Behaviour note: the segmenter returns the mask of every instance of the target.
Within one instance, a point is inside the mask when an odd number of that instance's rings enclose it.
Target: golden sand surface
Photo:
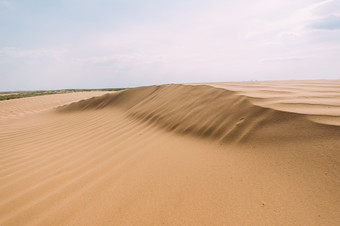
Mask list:
[[[91,92],[59,94],[18,99],[0,102],[0,225],[339,225],[340,216],[340,81],[320,80],[316,81],[284,81],[192,84],[181,84],[141,87],[110,93]]]

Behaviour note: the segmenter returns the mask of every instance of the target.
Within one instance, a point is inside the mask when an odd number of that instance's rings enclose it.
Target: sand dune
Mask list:
[[[219,88],[223,88],[234,91],[241,95],[248,97],[252,103],[259,106],[271,108],[282,111],[304,114],[310,119],[321,123],[340,126],[340,80],[327,80],[315,81],[294,81],[258,82],[228,83],[211,83],[210,85]]]
[[[316,109],[303,109],[307,105],[305,102],[290,99],[289,105],[295,105],[287,107],[287,111],[282,110],[277,103],[264,105],[254,104],[248,93],[240,95],[236,92],[222,88],[213,88],[209,86],[171,85],[142,87],[90,99],[59,108],[59,112],[73,112],[91,109],[101,109],[111,107],[119,108],[132,118],[151,123],[177,133],[190,134],[201,137],[208,137],[215,138],[223,142],[258,142],[262,141],[266,144],[271,141],[275,142],[278,138],[291,142],[308,139],[310,144],[319,139],[329,139],[338,140],[340,132],[340,127],[333,124],[325,125],[310,120],[307,116],[321,117],[326,116],[340,116],[340,98],[333,98],[334,108],[321,104],[313,103]],[[301,109],[309,113],[302,114]]]
[[[92,97],[99,96],[113,92],[101,91],[91,91],[89,92],[77,92],[61,94],[53,95],[45,95],[41,96],[29,97],[19,99],[15,99],[4,101],[0,101],[0,120],[6,120],[14,118],[18,118],[21,116],[33,113],[36,113],[52,109],[61,105],[69,104],[70,103],[75,102]]]
[[[97,94],[84,94],[76,97],[71,94],[31,97],[29,103],[22,99],[0,102],[0,124],[2,129],[0,133],[0,225],[225,225],[336,225],[340,220],[340,134],[339,119],[340,81],[286,81],[281,82],[231,83],[150,86],[131,89],[86,99]],[[80,99],[85,100],[67,104]],[[47,110],[64,104],[56,109]]]

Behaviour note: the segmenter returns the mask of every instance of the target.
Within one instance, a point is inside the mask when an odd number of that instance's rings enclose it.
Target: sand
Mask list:
[[[169,85],[142,87],[106,94],[95,92],[60,94],[0,101],[0,225],[253,225],[337,225],[340,220],[340,109],[340,81],[319,80],[315,81],[287,81]]]

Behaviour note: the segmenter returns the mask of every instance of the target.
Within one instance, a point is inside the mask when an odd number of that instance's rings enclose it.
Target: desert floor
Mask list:
[[[50,95],[0,101],[0,225],[253,225],[339,225],[340,219],[340,81],[319,80],[315,81],[293,81],[181,84],[141,87],[115,92],[86,92]]]

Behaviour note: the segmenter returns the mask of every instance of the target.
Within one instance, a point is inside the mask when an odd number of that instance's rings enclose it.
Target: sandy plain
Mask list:
[[[253,225],[339,225],[340,216],[340,81],[319,80],[315,81],[279,81],[191,84],[176,84],[133,88],[117,92],[91,92],[59,94],[0,101],[0,225]]]

